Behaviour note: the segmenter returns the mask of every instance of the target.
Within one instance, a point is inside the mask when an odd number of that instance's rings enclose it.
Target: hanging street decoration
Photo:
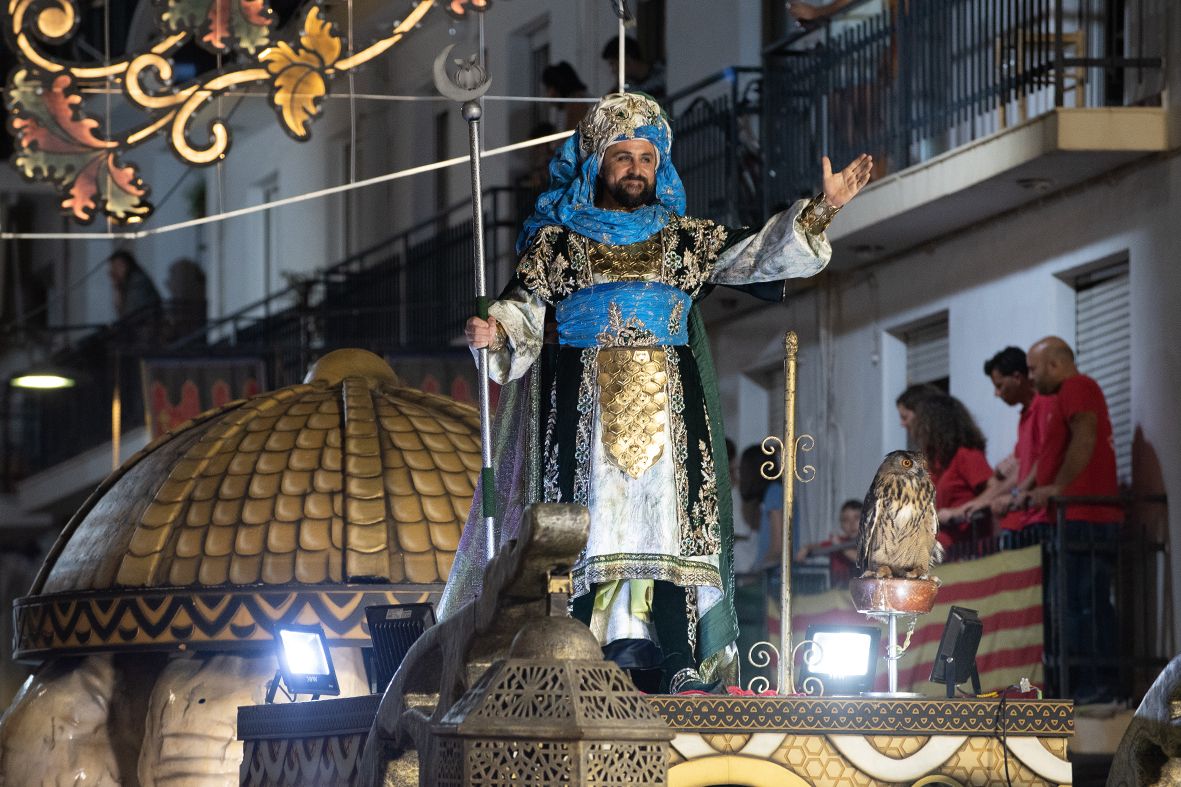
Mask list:
[[[456,17],[487,10],[489,0],[414,0],[407,16],[373,42],[346,55],[344,44],[319,5],[309,4],[296,11],[303,24],[290,26],[295,34],[291,40],[276,40],[275,15],[266,0],[156,0],[158,37],[146,51],[127,54],[96,65],[66,62],[53,53],[78,32],[80,12],[75,0],[6,0],[5,37],[20,61],[8,78],[5,91],[9,130],[15,141],[11,164],[29,181],[51,184],[59,193],[63,212],[83,225],[104,214],[112,224],[128,225],[142,222],[153,212],[149,186],[123,154],[160,136],[186,165],[205,166],[226,158],[231,136],[227,119],[217,115],[206,121],[209,111],[220,111],[215,98],[253,86],[265,85],[280,125],[296,140],[307,141],[333,78],[378,57],[402,40],[437,3]],[[172,56],[190,41],[223,58],[223,66],[181,86],[174,86]],[[119,109],[120,131],[104,128],[101,117],[109,103]],[[137,121],[125,129],[126,106],[135,110]]]

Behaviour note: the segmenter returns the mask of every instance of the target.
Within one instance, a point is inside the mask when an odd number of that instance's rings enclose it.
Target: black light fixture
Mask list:
[[[265,703],[272,704],[281,680],[286,687],[285,693],[292,699],[299,694],[311,694],[314,701],[321,695],[339,695],[340,691],[327,640],[319,625],[278,624],[274,628],[279,668],[268,689]]]
[[[881,632],[877,626],[859,626],[828,624],[812,624],[807,627],[806,640],[815,644],[811,652],[805,651],[804,665],[799,684],[806,690],[809,686],[809,678],[821,681],[824,695],[855,695],[871,690],[875,678]]]
[[[427,602],[401,605],[374,605],[366,608],[366,619],[373,643],[373,658],[375,670],[375,686],[377,693],[383,693],[412,645],[429,628],[436,623],[432,605]]]
[[[946,697],[953,698],[958,685],[970,679],[974,695],[981,694],[981,685],[976,663],[976,655],[982,635],[983,625],[976,610],[951,606],[929,679],[933,682],[946,684]]]

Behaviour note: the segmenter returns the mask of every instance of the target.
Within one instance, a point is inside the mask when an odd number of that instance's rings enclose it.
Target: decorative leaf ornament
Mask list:
[[[59,192],[63,212],[84,224],[101,213],[120,225],[143,221],[154,209],[146,199],[149,191],[134,166],[121,160],[123,153],[161,136],[184,163],[199,167],[226,158],[231,136],[226,120],[216,116],[201,125],[216,97],[247,88],[253,83],[270,84],[270,99],[282,127],[297,140],[307,140],[333,78],[383,54],[414,30],[438,0],[412,0],[412,10],[392,28],[344,56],[342,41],[315,3],[298,12],[303,24],[296,40],[273,42],[275,18],[267,0],[156,0],[159,35],[146,49],[95,65],[62,61],[57,54],[78,30],[79,0],[6,0],[5,36],[20,63],[9,75],[5,93],[15,150],[11,163],[26,179],[52,184]],[[173,55],[191,41],[216,53],[229,55],[226,68],[202,75],[189,85],[173,86]],[[113,97],[103,94],[108,86],[118,88],[120,131],[101,134],[99,121],[86,108],[87,99],[105,108]],[[488,0],[471,0],[473,9],[486,9]]]
[[[201,34],[198,40],[204,47],[215,53],[224,53],[233,48],[252,53],[269,44],[271,27],[274,21],[272,10],[264,0],[157,0],[161,26],[166,32],[195,32]]]
[[[307,125],[320,111],[319,103],[327,93],[326,70],[335,64],[341,53],[341,41],[332,31],[331,24],[321,18],[319,8],[312,7],[304,22],[304,31],[300,38],[300,46],[297,50],[285,42],[263,52],[259,57],[273,77],[271,100],[285,127],[296,139],[305,140],[311,135]]]
[[[68,73],[50,77],[19,68],[10,79],[7,94],[11,129],[15,137],[14,165],[27,180],[51,182],[63,194],[62,209],[80,223],[90,223],[100,211],[120,223],[137,223],[152,211],[152,206],[144,199],[149,192],[132,165],[121,165],[117,158],[118,143],[95,136],[100,121],[81,113],[82,98]]]

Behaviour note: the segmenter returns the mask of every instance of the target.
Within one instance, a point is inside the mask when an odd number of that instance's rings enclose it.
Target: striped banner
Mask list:
[[[919,617],[908,648],[899,661],[898,689],[930,695],[943,694],[945,686],[928,681],[950,606],[976,609],[983,623],[983,636],[976,656],[983,691],[1001,690],[1025,677],[1038,686],[1044,682],[1041,548],[1037,545],[1000,553],[981,559],[954,563],[938,567],[936,574],[943,582],[931,614]],[[871,620],[854,610],[848,590],[835,590],[820,594],[793,598],[793,643],[802,642],[811,623],[865,625]],[[779,636],[779,605],[773,599],[768,606],[768,626],[772,642]],[[886,664],[880,659],[875,690],[886,691]],[[883,655],[886,644],[885,623],[881,623]],[[899,638],[903,640],[907,626],[899,626]]]

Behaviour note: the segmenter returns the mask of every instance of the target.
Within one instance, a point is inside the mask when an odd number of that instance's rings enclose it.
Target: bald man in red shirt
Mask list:
[[[1124,516],[1118,505],[1067,503],[1062,513],[1051,507],[1051,515],[1066,525],[1059,537],[1045,578],[1066,622],[1065,641],[1057,646],[1069,656],[1079,657],[1084,661],[1058,680],[1079,703],[1111,700],[1117,688],[1118,664],[1106,644],[1119,635],[1111,596],[1118,553],[1119,524]],[[1117,497],[1118,489],[1112,428],[1104,394],[1094,379],[1079,372],[1071,348],[1059,337],[1049,336],[1034,344],[1027,356],[1030,377],[1040,394],[1056,396],[1046,427],[1042,451],[1037,463],[1035,488],[1029,494],[1033,506],[1047,505],[1055,497]]]
[[[1046,426],[1041,455],[1038,461],[1035,487],[1030,494],[1032,505],[1045,506],[1051,498],[1063,496],[1117,496],[1118,490],[1112,429],[1105,397],[1096,381],[1078,371],[1072,350],[1060,337],[1051,336],[1041,340],[1032,347],[1027,358],[1030,376],[1039,394],[1056,396],[1055,405]],[[1123,512],[1118,506],[1069,504],[1066,511],[1066,520],[1099,523],[1120,522]]]

